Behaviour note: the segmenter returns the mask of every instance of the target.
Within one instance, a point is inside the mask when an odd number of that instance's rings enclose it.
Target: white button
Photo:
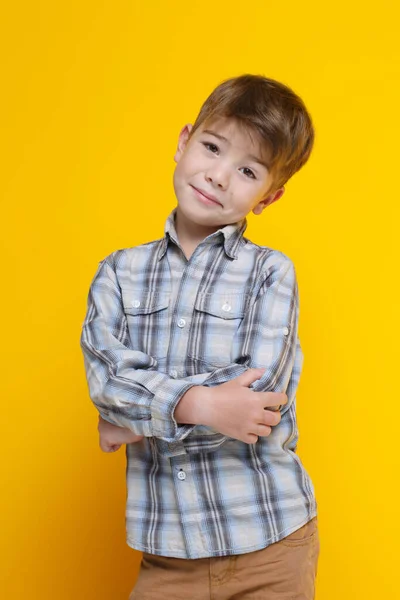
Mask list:
[[[178,324],[177,322],[178,326],[178,327],[183,328],[186,324],[186,323],[185,319],[179,319]]]
[[[283,333],[285,336],[289,334],[289,329],[286,327],[283,328]]]
[[[178,473],[178,478],[182,481],[186,479],[186,473],[184,471],[180,470]]]
[[[132,304],[134,308],[139,308],[141,303],[140,302],[139,300],[134,300],[133,299]]]
[[[175,379],[176,378],[178,377],[178,372],[175,370],[171,370],[170,372],[170,376]]]
[[[222,307],[222,310],[226,312],[229,312],[230,311],[232,307],[231,306],[227,301]]]

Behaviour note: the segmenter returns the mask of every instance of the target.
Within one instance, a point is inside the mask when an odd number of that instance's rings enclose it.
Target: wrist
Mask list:
[[[193,386],[182,396],[175,409],[174,413],[174,417],[177,422],[181,424],[201,425],[205,425],[207,399],[209,395],[210,389],[205,386]]]

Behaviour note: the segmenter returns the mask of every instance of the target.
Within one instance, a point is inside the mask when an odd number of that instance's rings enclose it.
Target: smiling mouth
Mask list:
[[[192,188],[195,192],[198,198],[203,202],[209,204],[217,205],[222,206],[222,205],[215,197],[207,195],[206,193],[192,185],[191,186]]]

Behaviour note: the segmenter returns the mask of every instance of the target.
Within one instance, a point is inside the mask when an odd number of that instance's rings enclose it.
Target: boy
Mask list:
[[[251,211],[257,215],[283,195],[285,182],[307,162],[315,137],[311,120],[302,100],[283,84],[260,76],[246,75],[225,81],[215,89],[203,105],[194,125],[185,125],[180,134],[175,158],[174,187],[178,204],[168,218],[163,239],[113,253],[100,262],[90,289],[87,314],[81,338],[90,395],[99,412],[100,446],[110,452],[127,443],[127,544],[143,553],[140,574],[129,600],[188,599],[207,600],[313,599],[319,546],[313,486],[296,453],[297,437],[295,398],[303,360],[298,334],[299,301],[294,267],[290,259],[280,252],[245,239],[246,217]]]

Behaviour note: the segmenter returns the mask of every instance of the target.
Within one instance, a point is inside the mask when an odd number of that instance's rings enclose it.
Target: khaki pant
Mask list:
[[[128,599],[131,600],[313,600],[315,596],[315,581],[319,551],[319,541],[316,517],[301,528],[280,541],[261,550],[245,554],[214,558],[184,559],[157,556],[144,553],[137,582]]]

